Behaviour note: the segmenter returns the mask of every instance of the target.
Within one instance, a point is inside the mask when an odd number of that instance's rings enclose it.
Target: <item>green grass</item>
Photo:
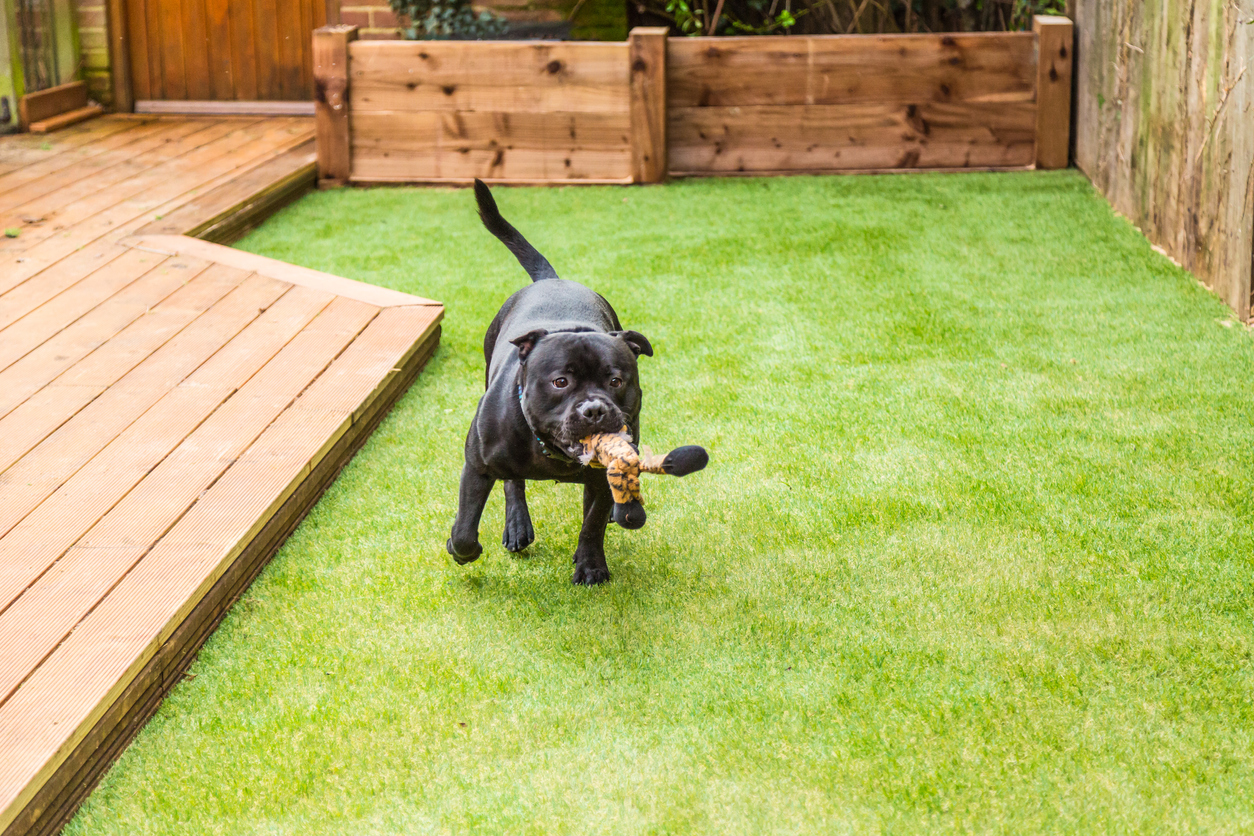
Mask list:
[[[241,243],[245,249],[445,301],[444,341],[428,368],[227,619],[174,692],[70,825],[67,834],[701,833],[1248,832],[1254,829],[1254,478],[1254,339],[1215,298],[1160,256],[1074,172],[691,181],[650,188],[498,189],[500,206],[564,275],[602,291],[658,352],[642,362],[644,441],[655,449],[700,442],[712,452],[709,470],[687,478],[646,480],[647,527],[607,536],[612,582],[592,590],[569,585],[580,489],[539,483],[528,489],[539,540],[521,560],[499,546],[504,501],[495,491],[482,524],[483,558],[461,569],[445,553],[465,432],[482,385],[481,335],[499,303],[527,280],[507,252],[478,226],[469,190],[352,190],[312,194]]]

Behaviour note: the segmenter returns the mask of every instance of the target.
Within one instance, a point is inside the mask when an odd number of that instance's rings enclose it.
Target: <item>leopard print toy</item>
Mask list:
[[[621,432],[596,434],[582,440],[584,452],[579,459],[587,466],[605,468],[614,503],[613,520],[623,528],[638,529],[645,524],[646,514],[640,500],[640,472],[682,476],[703,469],[708,463],[708,454],[703,448],[694,445],[677,448],[664,455],[653,455],[645,448],[642,455],[631,442],[629,430],[625,427]]]

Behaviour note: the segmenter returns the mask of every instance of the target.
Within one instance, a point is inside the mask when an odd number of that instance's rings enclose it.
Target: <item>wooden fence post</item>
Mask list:
[[[315,89],[315,121],[316,155],[320,187],[344,186],[348,181],[351,170],[351,154],[349,112],[350,93],[348,44],[357,39],[357,26],[336,25],[316,29],[313,34],[313,54]]]
[[[658,183],[665,178],[667,171],[666,50],[668,29],[664,27],[636,27],[631,30],[629,38],[630,92],[630,128],[633,183]]]
[[[1037,77],[1036,96],[1037,104],[1035,165],[1037,169],[1055,169],[1066,168],[1069,162],[1071,123],[1071,103],[1074,36],[1072,21],[1066,17],[1037,15],[1033,19],[1033,31],[1037,36]]]

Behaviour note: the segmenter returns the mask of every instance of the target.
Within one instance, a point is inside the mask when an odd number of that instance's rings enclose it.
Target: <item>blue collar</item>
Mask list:
[[[521,384],[517,384],[517,391],[520,407],[524,420],[539,446],[543,456],[565,463],[573,464],[577,462],[563,453],[551,451],[548,447],[535,431],[531,424],[526,414],[525,407],[523,403],[523,393]]]

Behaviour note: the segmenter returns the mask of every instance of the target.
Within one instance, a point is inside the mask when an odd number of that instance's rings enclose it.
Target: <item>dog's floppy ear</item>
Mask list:
[[[652,357],[654,352],[648,339],[643,335],[633,330],[627,330],[625,331],[619,331],[609,332],[610,336],[621,338],[625,341],[637,357],[641,355]]]
[[[536,329],[510,341],[513,345],[517,346],[520,360],[525,362],[527,358],[539,340],[548,334],[548,331],[544,329]]]

